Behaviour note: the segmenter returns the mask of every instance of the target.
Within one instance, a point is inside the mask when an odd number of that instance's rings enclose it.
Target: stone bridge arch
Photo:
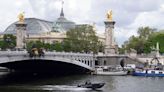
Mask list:
[[[44,70],[45,68],[46,67],[52,69],[56,69],[59,71],[63,70],[67,67],[69,69],[73,70],[73,67],[75,70],[82,73],[85,72],[93,71],[94,67],[94,60],[92,56],[92,55],[81,54],[61,53],[45,53],[45,56],[43,57],[35,57],[31,58],[27,53],[21,53],[19,52],[15,53],[12,52],[8,53],[0,53],[0,59],[1,57],[0,66],[11,68],[14,69],[18,69],[20,67],[19,64],[23,66],[23,65],[27,64],[28,68],[33,67],[31,68],[36,69],[34,65],[38,63],[39,67],[40,66],[39,68],[43,67]],[[54,65],[54,68],[53,68],[53,66],[50,65]],[[59,66],[61,67],[59,69],[58,65]],[[43,66],[46,65],[47,63],[47,66]],[[20,69],[23,68],[22,66]],[[31,64],[31,66],[29,65]],[[57,64],[58,66],[56,66]],[[70,68],[71,66],[72,68]],[[48,67],[49,66],[51,67]],[[55,68],[56,67],[58,68]]]

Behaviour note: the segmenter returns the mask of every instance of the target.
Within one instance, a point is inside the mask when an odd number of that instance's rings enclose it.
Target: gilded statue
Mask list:
[[[112,10],[111,10],[107,12],[107,20],[112,21]]]
[[[19,14],[18,17],[19,19],[19,23],[24,23],[24,12],[23,12]]]

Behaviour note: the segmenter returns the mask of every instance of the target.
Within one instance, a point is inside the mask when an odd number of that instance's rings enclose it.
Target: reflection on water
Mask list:
[[[123,76],[106,76],[86,75],[81,75],[57,76],[53,75],[32,73],[14,73],[0,72],[0,92],[162,92],[164,89],[163,90],[164,82],[164,78],[159,78],[143,77]],[[89,80],[92,82],[105,82],[106,84],[104,87],[98,90],[93,90],[85,88],[80,88],[76,86],[79,84],[81,84]]]

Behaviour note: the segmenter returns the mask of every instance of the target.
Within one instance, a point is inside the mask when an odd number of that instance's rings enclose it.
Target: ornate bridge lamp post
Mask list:
[[[107,20],[103,23],[105,23],[105,49],[104,50],[106,55],[115,54],[116,54],[116,49],[114,39],[114,29],[115,21],[112,20],[112,10],[110,10],[109,12],[108,10],[107,16]]]

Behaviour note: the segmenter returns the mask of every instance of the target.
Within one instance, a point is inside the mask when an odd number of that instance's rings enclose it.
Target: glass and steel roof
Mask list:
[[[26,25],[27,23],[27,27],[26,31],[27,29],[27,34],[39,34],[47,32],[50,32],[52,28],[53,22],[48,21],[35,18],[26,18],[25,21]],[[18,22],[15,22],[13,23],[7,27],[7,28],[4,32],[4,34],[16,34],[16,25],[14,25]]]
[[[35,18],[26,18],[25,21],[26,25],[27,23],[27,27],[26,31],[27,29],[27,34],[41,34],[46,32],[55,31],[61,32],[62,31],[68,31],[70,29],[75,27],[75,23],[71,21],[70,21],[63,17],[59,17],[54,23],[50,21],[43,20]],[[17,22],[19,21],[15,22],[8,26],[7,29],[2,33],[5,34],[16,34],[16,25],[14,24],[19,23]]]

